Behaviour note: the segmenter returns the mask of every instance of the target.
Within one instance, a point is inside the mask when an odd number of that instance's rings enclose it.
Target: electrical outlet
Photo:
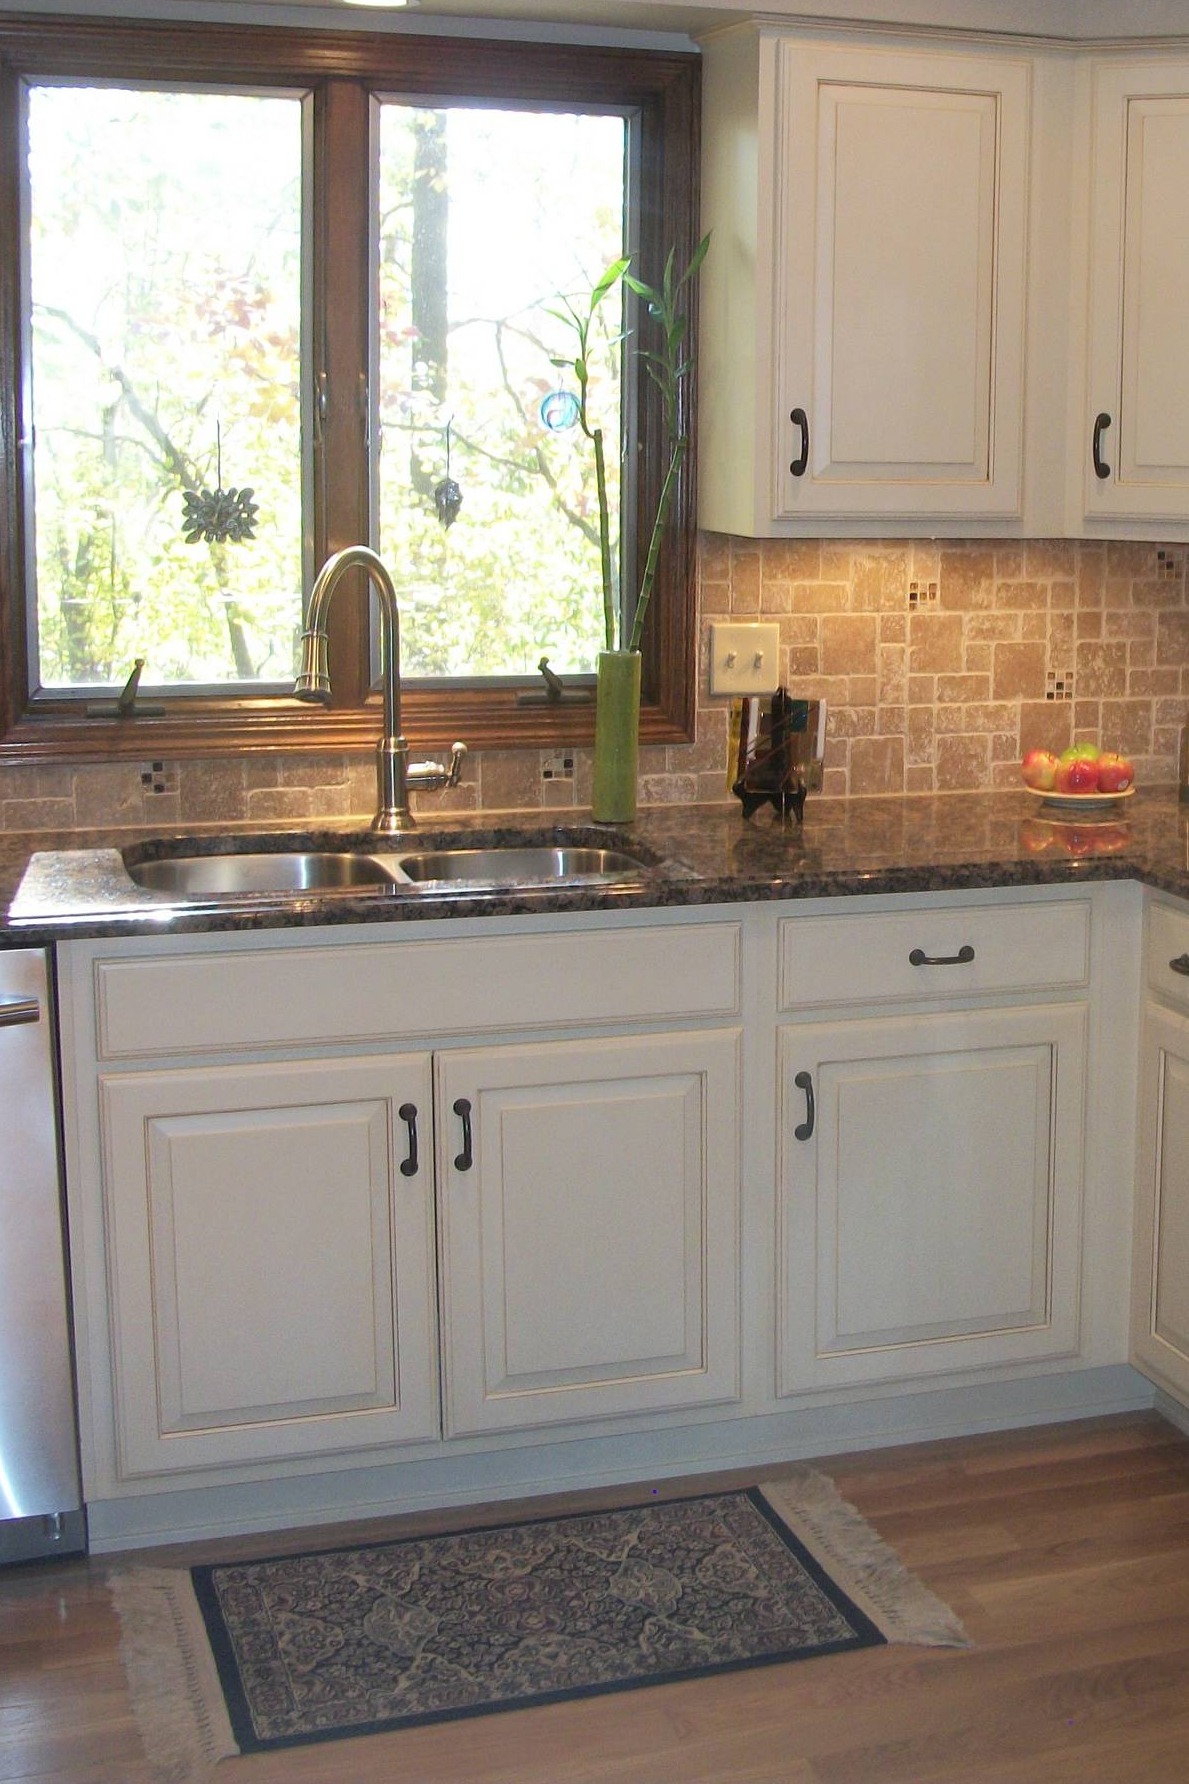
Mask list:
[[[773,623],[720,623],[711,625],[709,692],[720,695],[761,695],[773,693],[780,684],[779,626]]]

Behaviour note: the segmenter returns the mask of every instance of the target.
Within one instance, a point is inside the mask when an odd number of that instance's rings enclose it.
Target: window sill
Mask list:
[[[381,705],[378,698],[362,710],[334,711],[280,697],[229,703],[205,710],[199,702],[160,716],[91,719],[54,709],[25,715],[0,742],[0,765],[159,759],[201,759],[248,753],[362,753],[373,749],[380,734]],[[457,738],[473,751],[548,748],[559,744],[590,745],[594,734],[594,704],[517,706],[515,691],[460,690],[448,696],[409,688],[402,695],[402,724],[415,754],[445,748]],[[641,710],[641,741],[654,744],[690,742],[692,728],[658,704],[645,701]]]

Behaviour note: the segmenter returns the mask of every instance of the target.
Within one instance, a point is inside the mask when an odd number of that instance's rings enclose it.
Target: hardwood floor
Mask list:
[[[821,1466],[902,1556],[961,1616],[975,1644],[971,1651],[888,1648],[227,1762],[218,1768],[217,1784],[1131,1784],[1186,1784],[1189,1779],[1189,1440],[1149,1413],[827,1459]],[[103,1584],[106,1560],[18,1567],[0,1575],[0,1779],[53,1784],[148,1784],[118,1659],[116,1625]],[[153,1553],[151,1559],[176,1563],[291,1546],[270,1537]],[[352,1529],[350,1537],[476,1522],[471,1511]],[[593,1494],[582,1503],[617,1503],[636,1494]]]

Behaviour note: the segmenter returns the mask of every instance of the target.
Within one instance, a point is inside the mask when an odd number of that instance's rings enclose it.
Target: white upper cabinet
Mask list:
[[[1125,521],[1184,522],[1189,520],[1189,328],[1185,325],[1189,277],[1189,61],[1161,59],[1095,64],[1092,76],[1089,318],[1088,366],[1078,447],[1084,511],[1088,523]]]
[[[763,535],[875,522],[885,531],[919,531],[922,521],[1017,520],[1022,513],[1031,68],[1028,60],[973,53],[818,43],[763,31],[727,37],[706,47],[705,221],[715,237],[703,276],[700,515],[707,528]]]

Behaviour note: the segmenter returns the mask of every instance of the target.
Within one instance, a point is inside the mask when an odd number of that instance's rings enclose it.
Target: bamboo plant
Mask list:
[[[702,237],[682,274],[676,276],[674,248],[669,251],[659,286],[650,285],[631,274],[629,257],[613,261],[592,288],[585,310],[562,298],[566,310],[550,312],[571,327],[578,347],[573,357],[554,357],[551,364],[573,374],[578,392],[578,425],[593,447],[596,475],[605,648],[638,651],[657,572],[662,540],[689,445],[683,390],[693,370],[692,352],[687,348],[688,316],[678,311],[682,289],[695,279],[709,248],[710,236]],[[638,350],[661,398],[668,455],[666,472],[653,518],[647,552],[628,631],[626,607],[617,614],[612,571],[611,536],[604,439],[601,427],[592,422],[589,405],[591,334],[600,304],[622,282],[643,302],[649,319],[660,327],[660,339],[656,349],[642,346]],[[621,334],[607,344],[612,346],[624,338]]]

